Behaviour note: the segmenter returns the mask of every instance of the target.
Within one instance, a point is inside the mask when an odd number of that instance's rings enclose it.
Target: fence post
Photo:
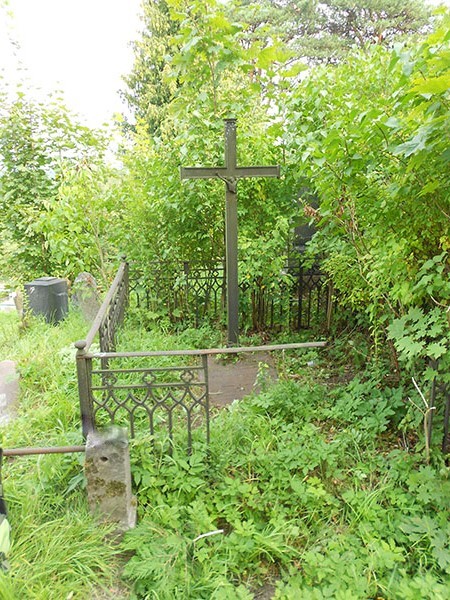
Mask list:
[[[206,427],[206,439],[208,446],[210,441],[210,417],[209,394],[209,385],[208,362],[208,355],[203,353],[202,358],[202,365],[204,373],[205,387],[205,405]]]
[[[85,351],[86,345],[86,340],[81,340],[74,343],[77,349],[76,360],[79,398],[82,423],[82,434],[85,439],[88,433],[95,429],[91,390],[91,385],[92,359],[87,356]]]
[[[298,290],[297,321],[297,332],[301,331],[302,327],[303,305],[304,278],[304,270],[299,258],[299,265],[298,286]]]
[[[90,510],[102,521],[111,522],[117,524],[117,533],[122,533],[136,525],[136,498],[132,496],[130,462],[128,441],[126,429],[118,428],[112,428],[104,433],[90,432],[87,438],[85,470],[87,485],[87,493]]]
[[[333,284],[330,280],[328,283],[327,299],[326,310],[326,330],[328,333],[331,329],[332,320],[333,312]]]

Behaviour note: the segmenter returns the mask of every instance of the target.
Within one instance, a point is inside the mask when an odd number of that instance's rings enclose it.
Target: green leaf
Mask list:
[[[305,63],[300,62],[296,62],[295,64],[291,66],[287,69],[285,69],[280,72],[280,76],[283,77],[287,78],[296,77],[302,72],[303,72],[309,68]]]
[[[421,197],[427,194],[435,192],[442,184],[441,181],[440,181],[436,179],[427,183],[427,184],[423,186],[419,193]]]
[[[405,336],[400,339],[397,339],[395,342],[396,347],[402,352],[409,357],[413,357],[420,356],[424,349],[424,343],[415,340],[410,336]]]
[[[428,356],[432,358],[437,359],[444,355],[448,350],[448,348],[444,345],[437,343],[431,343],[426,347],[426,351],[427,355]]]
[[[394,155],[403,155],[404,157],[408,157],[412,155],[421,150],[425,149],[428,137],[428,133],[426,130],[422,129],[410,140],[393,148]]]
[[[384,121],[384,125],[392,129],[398,129],[400,128],[402,124],[400,120],[396,117],[391,117]]]
[[[257,67],[263,69],[268,69],[276,62],[283,62],[287,58],[288,54],[277,46],[271,45],[259,51],[256,61]]]
[[[388,327],[388,336],[390,339],[397,340],[402,338],[404,334],[406,321],[408,317],[404,316],[399,319],[394,320]]]
[[[421,94],[440,94],[450,90],[450,73],[447,73],[436,77],[430,78],[415,84],[412,88],[412,90]]]

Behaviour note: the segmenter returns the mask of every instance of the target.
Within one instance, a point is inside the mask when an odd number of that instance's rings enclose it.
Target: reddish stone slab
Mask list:
[[[251,354],[240,354],[238,362],[226,362],[210,355],[208,358],[208,374],[210,401],[211,405],[222,406],[229,404],[235,400],[239,400],[253,392],[258,391],[257,380],[260,363],[266,363],[269,367],[268,372],[265,376],[276,381],[277,375],[271,354],[266,352],[256,352]]]
[[[16,370],[16,365],[14,361],[10,360],[5,360],[0,363],[0,425],[6,424],[16,416],[17,401],[19,393],[19,376]]]

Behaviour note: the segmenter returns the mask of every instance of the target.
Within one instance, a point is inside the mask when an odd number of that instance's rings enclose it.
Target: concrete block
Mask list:
[[[118,531],[123,532],[135,526],[136,520],[136,498],[132,495],[129,450],[126,428],[114,427],[106,431],[89,433],[87,437],[85,463],[85,472],[87,480],[87,488],[88,500],[91,511],[102,521],[116,523]]]

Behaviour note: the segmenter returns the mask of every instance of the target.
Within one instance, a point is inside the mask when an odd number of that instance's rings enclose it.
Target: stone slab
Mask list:
[[[249,354],[242,353],[237,362],[226,362],[211,356],[208,357],[208,377],[210,401],[211,405],[220,406],[224,406],[260,390],[258,383],[258,375],[260,371],[260,362],[269,366],[264,369],[264,378],[273,381],[277,380],[277,374],[272,355],[267,352],[257,352]]]
[[[17,410],[17,404],[19,392],[19,375],[16,369],[16,363],[11,360],[5,360],[0,363],[0,425],[3,425],[15,418]]]
[[[16,295],[9,290],[8,290],[4,284],[0,282],[0,312],[11,312],[16,310],[14,295]]]
[[[106,431],[101,432],[95,431],[88,434],[86,444],[85,467],[88,501],[91,511],[102,521],[113,523],[117,524],[117,532],[123,532],[135,526],[136,520],[136,500],[131,491],[131,473],[128,442],[126,428],[112,427]]]
[[[95,318],[101,305],[100,298],[98,292],[97,283],[94,277],[89,272],[81,272],[76,278],[72,287],[72,302],[74,306],[78,306],[86,320],[92,322]]]

